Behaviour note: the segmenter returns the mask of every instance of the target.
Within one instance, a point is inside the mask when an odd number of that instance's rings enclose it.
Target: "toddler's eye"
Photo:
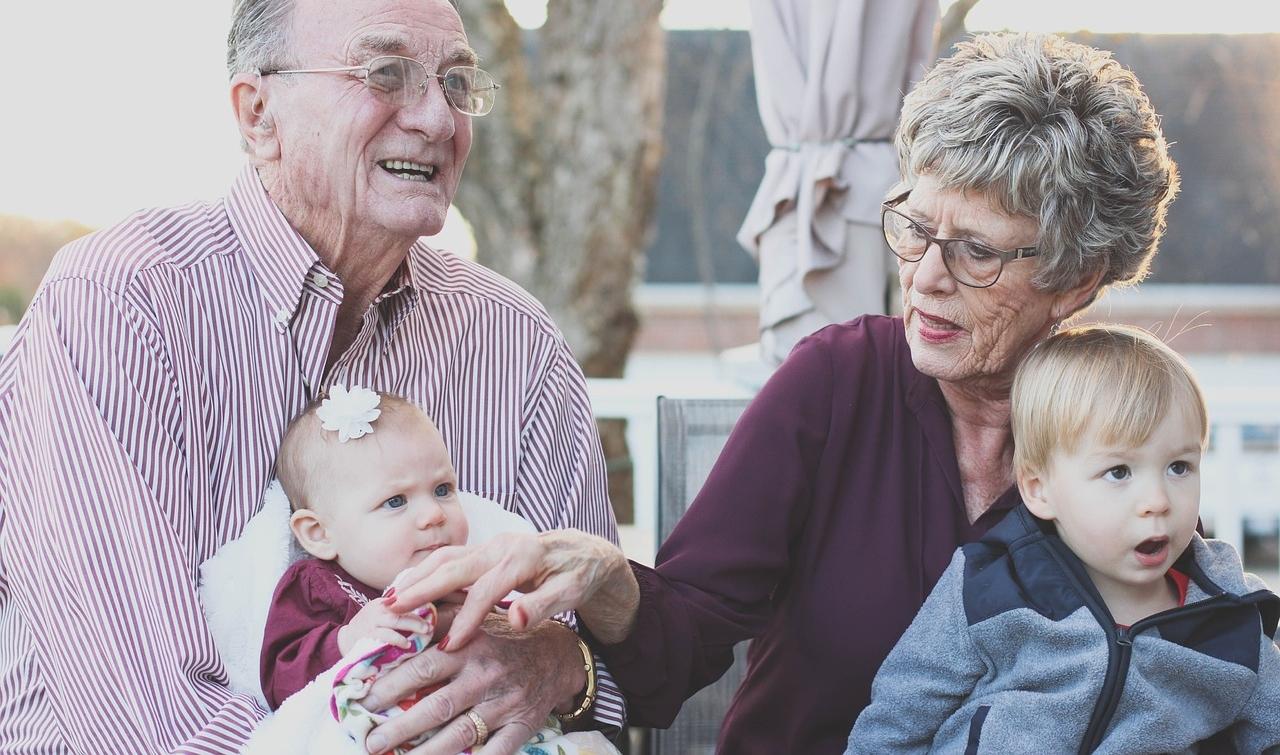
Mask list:
[[[434,488],[434,495],[439,498],[444,498],[449,496],[452,491],[452,486],[447,483],[441,483]]]
[[[403,495],[395,495],[385,500],[382,505],[389,509],[398,509],[404,507],[407,503],[407,501]]]
[[[1130,468],[1126,465],[1118,465],[1109,469],[1103,474],[1103,478],[1110,481],[1122,481],[1128,479],[1132,476]]]
[[[1180,461],[1182,460],[1173,462],[1169,466],[1169,472],[1175,476],[1180,477],[1190,474],[1193,470],[1192,464],[1186,461]]]

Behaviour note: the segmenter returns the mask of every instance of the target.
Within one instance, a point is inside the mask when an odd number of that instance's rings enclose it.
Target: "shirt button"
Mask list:
[[[283,308],[278,310],[275,314],[274,320],[276,325],[283,328],[288,324],[290,315],[289,311]]]
[[[316,272],[318,273],[313,274],[312,279],[313,284],[318,288],[323,289],[329,285],[329,279],[322,273]]]

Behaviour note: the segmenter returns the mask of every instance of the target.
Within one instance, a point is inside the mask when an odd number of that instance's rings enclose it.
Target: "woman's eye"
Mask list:
[[[974,244],[963,242],[961,246],[962,253],[972,261],[981,263],[990,261],[996,258],[997,255]]]
[[[406,498],[402,495],[396,495],[385,500],[382,505],[386,508],[391,509],[398,509],[408,504]]]
[[[1188,475],[1193,471],[1193,467],[1191,463],[1184,461],[1175,461],[1169,465],[1169,470],[1174,476],[1181,477]]]
[[[1122,481],[1131,477],[1131,469],[1126,465],[1118,465],[1107,470],[1103,475],[1104,479],[1112,481]]]
[[[435,496],[439,498],[444,498],[449,496],[452,491],[452,486],[446,483],[442,483],[437,485],[434,491]]]

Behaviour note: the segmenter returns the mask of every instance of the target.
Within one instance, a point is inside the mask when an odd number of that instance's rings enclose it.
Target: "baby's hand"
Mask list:
[[[362,608],[350,622],[338,630],[337,639],[340,653],[345,656],[360,639],[370,638],[380,643],[390,644],[406,649],[411,648],[411,642],[404,633],[424,635],[429,643],[434,627],[434,621],[422,617],[413,612],[401,615],[389,611],[385,598],[379,598],[371,601]]]

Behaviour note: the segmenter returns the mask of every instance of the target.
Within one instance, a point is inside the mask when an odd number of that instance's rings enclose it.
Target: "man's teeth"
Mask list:
[[[410,161],[400,160],[384,160],[379,163],[387,170],[404,179],[411,180],[428,181],[434,176],[435,166],[425,165]]]

